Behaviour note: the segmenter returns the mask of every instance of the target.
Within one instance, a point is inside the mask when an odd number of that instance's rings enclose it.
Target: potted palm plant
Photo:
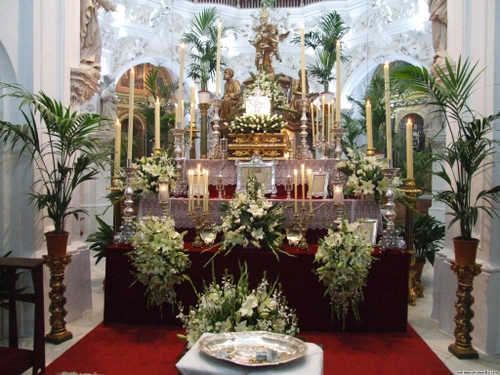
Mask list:
[[[304,40],[305,46],[313,49],[316,56],[316,61],[306,67],[309,75],[316,78],[323,86],[326,93],[329,89],[329,82],[334,79],[333,70],[336,60],[336,42],[343,37],[350,29],[344,22],[341,16],[335,10],[326,14],[319,20],[316,30],[310,31],[304,34]],[[291,42],[300,46],[301,41],[301,37],[296,37]],[[346,62],[347,58],[343,55],[341,49],[341,61]]]
[[[0,98],[7,96],[21,100],[20,108],[25,124],[19,125],[0,120],[0,140],[14,151],[18,145],[20,154],[28,153],[31,157],[39,177],[34,183],[29,194],[31,202],[40,210],[44,210],[44,216],[52,220],[55,230],[45,233],[49,254],[56,256],[65,255],[69,233],[65,229],[67,217],[88,213],[83,209],[73,207],[71,203],[76,188],[85,181],[95,179],[109,161],[106,153],[100,150],[100,143],[96,137],[96,133],[109,118],[100,115],[87,113],[78,114],[58,101],[51,98],[41,91],[37,94],[30,93],[19,85],[0,83],[0,89],[6,91]],[[43,134],[39,134],[39,123],[44,123]]]
[[[200,83],[200,93],[208,92],[208,82],[215,77],[217,65],[217,37],[218,33],[217,16],[217,8],[208,8],[202,10],[191,23],[189,31],[184,33],[181,42],[186,44],[190,48],[191,52],[189,55],[192,60],[189,66],[187,76]],[[223,26],[221,30],[221,37],[226,37],[230,35],[236,37],[236,29],[232,26]],[[225,61],[221,57],[221,68],[225,66]]]
[[[438,157],[442,164],[434,173],[447,183],[447,189],[437,192],[434,198],[443,203],[450,209],[446,214],[452,216],[448,228],[455,224],[459,224],[460,232],[458,237],[453,238],[456,264],[463,265],[474,264],[479,240],[473,237],[473,230],[477,223],[481,210],[490,216],[498,216],[494,203],[500,203],[500,184],[480,191],[473,189],[472,182],[494,165],[492,158],[497,141],[492,137],[494,121],[500,117],[500,113],[484,117],[468,106],[469,100],[480,75],[475,72],[477,63],[472,66],[468,58],[464,61],[460,58],[454,67],[447,58],[444,68],[436,67],[434,77],[427,69],[411,66],[402,67],[392,72],[398,87],[402,87],[408,92],[423,96],[428,104],[437,107],[436,111],[444,121],[444,128],[449,132],[450,140]]]

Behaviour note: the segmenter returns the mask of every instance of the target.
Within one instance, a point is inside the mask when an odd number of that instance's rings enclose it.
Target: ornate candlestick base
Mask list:
[[[308,137],[307,128],[307,113],[310,104],[310,100],[303,95],[302,98],[298,101],[302,108],[302,114],[301,121],[302,123],[300,127],[301,131],[300,133],[301,141],[300,145],[298,145],[296,152],[295,159],[312,159],[313,157],[312,153],[307,142],[307,135]]]
[[[202,209],[200,205],[198,205],[193,210],[188,212],[189,217],[190,216],[194,223],[195,232],[196,234],[192,244],[192,248],[199,248],[204,246],[204,241],[202,240],[201,233],[205,225],[206,218],[208,217],[208,212],[202,213]]]
[[[386,195],[387,199],[385,216],[387,220],[386,228],[383,233],[380,246],[380,250],[384,251],[387,250],[405,250],[406,245],[404,239],[399,235],[399,231],[395,227],[394,221],[396,214],[394,210],[395,206],[394,199],[393,180],[399,171],[399,168],[386,168],[382,170],[388,182],[388,189]]]
[[[64,319],[67,314],[67,312],[64,307],[66,303],[66,297],[63,295],[66,290],[66,286],[63,282],[64,280],[65,268],[71,261],[71,255],[66,255],[61,257],[57,257],[50,255],[43,255],[51,274],[50,283],[51,290],[49,295],[51,302],[49,307],[51,331],[46,336],[46,341],[53,344],[60,344],[73,338],[72,333],[66,329],[66,323]]]
[[[127,183],[126,187],[124,191],[125,199],[124,203],[126,207],[123,212],[123,223],[119,229],[120,231],[115,235],[114,239],[114,243],[119,244],[129,244],[130,238],[134,235],[135,231],[135,227],[133,223],[134,217],[135,212],[133,208],[133,202],[132,198],[133,194],[133,190],[131,186],[131,181],[136,169],[130,166],[125,168],[124,167],[127,177]]]
[[[309,245],[306,239],[307,229],[308,231],[307,225],[312,221],[313,217],[313,213],[311,211],[308,215],[306,212],[306,208],[304,205],[301,209],[300,218],[299,213],[295,214],[295,221],[293,225],[299,228],[302,234],[302,235],[298,244],[298,249],[303,250],[309,250]]]
[[[458,282],[458,287],[456,293],[458,298],[455,304],[457,313],[454,318],[456,326],[454,331],[455,343],[450,345],[448,349],[454,356],[460,359],[477,359],[479,356],[476,350],[472,347],[471,343],[472,339],[470,333],[475,329],[471,321],[475,314],[471,308],[474,302],[474,298],[471,294],[473,287],[473,278],[481,273],[481,265],[477,264],[462,266],[452,262],[451,269],[457,276]]]
[[[339,161],[343,151],[341,142],[343,137],[347,130],[344,128],[339,125],[341,124],[336,123],[336,126],[331,130],[332,134],[332,137],[334,141],[333,146],[334,155],[334,159]]]
[[[213,142],[207,156],[209,160],[210,159],[223,159],[223,153],[221,149],[220,140],[219,124],[220,120],[219,114],[219,110],[221,106],[221,100],[218,98],[212,100],[212,104],[214,108],[214,116],[213,120],[214,122],[212,134],[213,138]]]

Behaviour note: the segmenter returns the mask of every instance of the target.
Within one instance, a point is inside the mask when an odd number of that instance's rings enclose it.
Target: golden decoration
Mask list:
[[[228,160],[243,159],[250,159],[254,155],[259,155],[264,159],[286,159],[285,155],[288,151],[290,142],[288,135],[285,131],[281,133],[265,133],[243,134],[228,134],[228,138],[229,142],[228,147]]]

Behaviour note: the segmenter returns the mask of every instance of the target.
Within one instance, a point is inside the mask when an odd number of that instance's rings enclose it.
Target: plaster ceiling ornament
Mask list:
[[[393,19],[396,20],[407,19],[416,16],[418,13],[419,8],[418,4],[418,0],[399,0],[399,2],[393,3],[392,6]]]
[[[158,27],[162,27],[163,23],[167,22],[168,18],[172,11],[172,0],[160,0],[160,3],[156,5],[152,12],[150,13],[149,18],[149,27],[157,28]]]
[[[147,51],[148,45],[146,41],[141,38],[128,36],[119,40],[114,49],[114,70],[121,66],[122,66],[131,61],[136,60],[141,57],[149,55],[149,52],[153,52],[151,51]]]
[[[387,29],[388,25],[393,22],[392,13],[391,9],[385,0],[370,0],[370,9],[368,13],[367,22],[367,26],[369,30],[372,34],[372,38],[376,46],[380,48],[384,48],[388,46],[392,41],[392,37],[388,34]]]

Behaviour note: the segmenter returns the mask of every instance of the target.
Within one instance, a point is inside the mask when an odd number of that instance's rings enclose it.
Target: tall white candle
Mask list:
[[[217,42],[217,46],[216,67],[216,95],[219,95],[220,91],[220,75],[221,55],[221,39],[222,29],[222,25],[219,21],[218,27]]]
[[[115,169],[114,172],[114,176],[118,176],[121,165],[120,166],[121,154],[121,123],[120,123],[118,118],[117,117],[115,124],[115,142],[114,165]]]
[[[201,184],[201,168],[200,164],[198,164],[197,169],[197,201],[198,207],[200,204],[200,198],[202,193]]]
[[[204,172],[204,212],[208,212],[208,202],[209,194],[208,177],[209,171],[205,169]]]
[[[330,137],[329,124],[331,117],[331,103],[328,103],[326,109],[326,119],[324,128],[326,140],[329,142],[330,141]]]
[[[338,125],[336,126],[340,126],[341,116],[341,62],[340,57],[341,45],[340,40],[337,40],[336,45],[336,96],[337,100],[336,101],[336,120]]]
[[[301,77],[302,95],[306,95],[306,84],[305,65],[305,60],[306,62],[305,53],[305,40],[304,29],[304,25],[302,25],[301,28]]]
[[[413,125],[410,118],[407,122],[406,125],[406,141],[407,163],[407,179],[413,179],[414,177],[413,145]]]
[[[183,121],[184,115],[182,111],[183,93],[183,72],[184,68],[185,50],[186,46],[183,42],[180,46],[180,68],[179,79],[178,100],[179,105],[178,107],[179,115],[178,122],[180,122],[179,127],[181,130],[183,127]]]
[[[134,108],[134,100],[135,78],[135,71],[132,67],[130,71],[129,104],[128,135],[127,159],[132,160],[133,130]]]
[[[316,140],[315,128],[314,119],[314,106],[312,102],[310,103],[310,107],[311,125],[312,138],[313,144]]]
[[[190,129],[189,136],[189,142],[192,143],[193,141],[193,130],[196,126],[195,119],[195,107],[194,103],[191,103],[191,113],[190,118],[191,116],[191,122],[189,128]]]
[[[391,120],[390,97],[390,92],[389,69],[389,64],[385,63],[384,67],[385,89],[385,95],[386,117],[386,131],[387,153],[387,157],[388,163],[392,163],[392,137]]]
[[[302,193],[302,205],[304,208],[305,204],[305,166],[303,163],[301,166],[301,175]]]
[[[193,204],[193,191],[194,175],[194,171],[192,170],[188,170],[188,182],[189,186],[188,195],[188,211],[192,211],[194,209]]]
[[[155,103],[155,149],[160,149],[160,104],[159,99],[157,96]]]
[[[190,91],[191,98],[190,102],[191,104],[190,112],[190,116],[191,128],[193,125],[196,126],[195,121],[196,123],[195,112],[196,99],[195,96],[195,88],[194,84],[191,84]]]
[[[307,171],[308,185],[309,197],[310,209],[310,213],[313,213],[312,192],[313,194],[312,185],[312,169],[308,169]]]
[[[296,215],[298,212],[298,199],[297,194],[298,176],[298,172],[296,168],[294,171],[294,211]]]
[[[367,133],[367,148],[369,149],[373,149],[373,138],[372,117],[372,110],[370,101],[368,100],[366,104],[366,113]]]
[[[325,136],[325,141],[327,138],[326,130],[325,115],[325,95],[322,95],[322,133],[324,138]]]

